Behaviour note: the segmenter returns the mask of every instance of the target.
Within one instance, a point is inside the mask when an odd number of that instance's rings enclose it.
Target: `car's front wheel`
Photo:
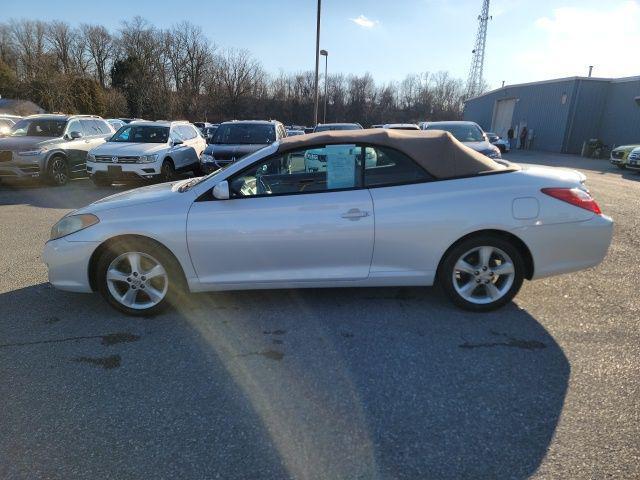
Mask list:
[[[52,158],[49,162],[47,168],[47,179],[52,185],[59,186],[65,185],[69,180],[69,170],[68,165],[65,159],[61,156],[57,155]]]
[[[481,312],[494,310],[508,303],[518,292],[521,287],[524,277],[525,264],[520,251],[508,240],[500,236],[488,234],[483,234],[463,240],[453,247],[446,255],[441,264],[438,274],[439,280],[445,292],[456,305],[468,310]]]
[[[165,160],[162,165],[161,170],[161,178],[162,182],[169,182],[175,180],[175,168],[171,160]]]
[[[99,258],[96,273],[98,290],[113,307],[127,314],[141,316],[150,316],[159,313],[171,304],[175,303],[176,295],[183,291],[180,281],[180,267],[170,253],[148,241],[140,240],[124,240],[116,242],[107,248]]]

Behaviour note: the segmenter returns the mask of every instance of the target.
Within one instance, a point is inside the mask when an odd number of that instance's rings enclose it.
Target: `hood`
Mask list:
[[[494,145],[487,141],[483,141],[479,142],[463,142],[464,145],[480,153],[484,153],[490,151],[495,151],[495,149]]]
[[[145,204],[161,201],[176,195],[181,195],[178,189],[182,184],[188,182],[190,179],[173,182],[163,183],[143,187],[125,191],[106,197],[78,210],[79,213],[94,213],[115,208]]]
[[[629,145],[622,145],[617,147],[612,150],[615,151],[622,151],[626,153],[630,152],[636,148],[640,148],[640,144],[631,144]]]
[[[91,150],[92,155],[102,155],[133,156],[145,155],[152,154],[167,148],[167,143],[150,143],[116,142],[106,142]]]
[[[219,159],[230,159],[234,157],[237,160],[246,155],[254,152],[268,145],[269,144],[209,144],[205,150],[205,153]]]
[[[26,136],[24,137],[6,137],[0,138],[0,150],[4,150],[21,151],[33,149],[46,146],[50,144],[58,143],[62,140],[57,137],[40,137]]]

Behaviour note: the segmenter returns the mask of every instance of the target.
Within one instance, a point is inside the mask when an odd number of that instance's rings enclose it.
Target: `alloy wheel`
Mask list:
[[[149,309],[162,302],[168,291],[169,281],[167,271],[160,262],[150,255],[142,252],[126,252],[115,258],[108,267],[106,273],[107,288],[115,300],[125,307],[138,310]]]
[[[52,176],[55,182],[60,185],[64,185],[68,179],[68,175],[66,162],[61,158],[54,158],[51,170]]]
[[[479,246],[468,251],[459,257],[453,268],[453,286],[457,293],[466,301],[476,304],[488,304],[499,300],[506,295],[513,284],[515,277],[515,268],[513,260],[501,249],[491,246]]]

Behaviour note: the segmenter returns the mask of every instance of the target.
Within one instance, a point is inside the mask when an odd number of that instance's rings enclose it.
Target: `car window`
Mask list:
[[[222,124],[218,128],[213,139],[213,143],[220,144],[270,144],[276,140],[276,132],[273,124],[256,124],[236,123]]]
[[[67,120],[42,118],[26,118],[19,121],[11,127],[10,136],[26,136],[49,137],[61,137],[67,124]]]
[[[298,150],[277,155],[254,165],[231,178],[229,182],[231,194],[234,198],[291,194],[314,193],[337,190],[351,189],[361,187],[362,172],[361,167],[361,147],[354,145],[329,145],[303,150]]]
[[[93,121],[95,126],[100,134],[104,135],[113,133],[109,125],[106,121],[98,119],[94,119]]]
[[[365,187],[375,187],[428,181],[434,178],[405,154],[394,149],[386,147],[365,147]]]
[[[71,120],[68,125],[67,130],[67,134],[69,134],[72,132],[78,132],[82,134],[83,135],[87,135],[84,131],[84,130],[80,122],[80,120]]]
[[[167,143],[169,132],[169,128],[164,126],[144,125],[128,124],[120,129],[111,137],[110,142],[121,142],[144,143]]]
[[[82,119],[79,121],[81,126],[83,135],[86,136],[92,136],[99,135],[100,133],[92,119]]]
[[[190,127],[186,125],[181,125],[177,127],[177,128],[183,140],[189,140],[195,138],[195,134],[194,133]]]
[[[479,142],[484,141],[484,136],[482,130],[477,125],[461,123],[462,124],[448,123],[435,123],[433,124],[428,124],[426,128],[428,130],[442,130],[447,131],[452,134],[455,138],[461,142]]]

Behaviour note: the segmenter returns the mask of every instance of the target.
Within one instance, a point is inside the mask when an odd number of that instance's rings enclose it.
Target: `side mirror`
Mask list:
[[[69,134],[69,138],[73,140],[74,139],[78,139],[83,137],[82,133],[78,131],[71,131]]]
[[[215,185],[212,192],[214,197],[219,200],[226,200],[230,198],[230,194],[228,181],[224,180]]]
[[[179,139],[176,139],[172,141],[173,146],[175,146],[180,145],[184,143],[183,140]]]

